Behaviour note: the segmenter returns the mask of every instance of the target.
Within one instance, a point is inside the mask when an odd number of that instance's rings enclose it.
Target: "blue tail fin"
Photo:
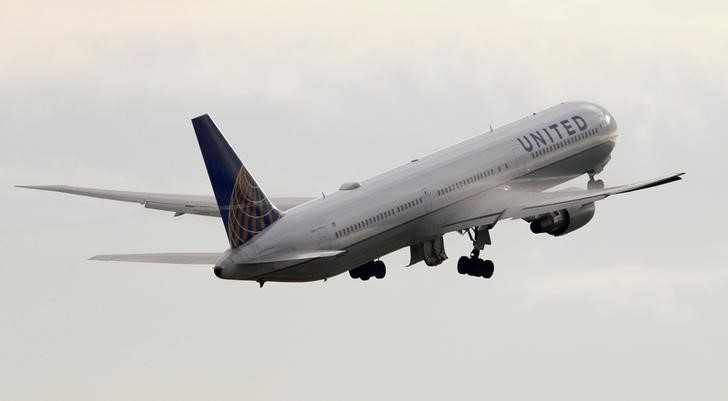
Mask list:
[[[268,199],[227,142],[210,117],[206,114],[193,119],[192,122],[221,214],[231,247],[238,247],[272,224],[283,215]]]

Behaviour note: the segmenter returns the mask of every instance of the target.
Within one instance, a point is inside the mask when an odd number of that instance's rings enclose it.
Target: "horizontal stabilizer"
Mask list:
[[[222,253],[150,253],[148,254],[129,254],[107,255],[98,255],[92,257],[88,260],[129,262],[148,263],[179,264],[214,265],[218,259],[222,256]]]
[[[286,251],[258,257],[243,263],[250,264],[270,263],[277,262],[298,261],[302,260],[313,259],[337,256],[346,252],[345,250],[308,250],[304,251]]]

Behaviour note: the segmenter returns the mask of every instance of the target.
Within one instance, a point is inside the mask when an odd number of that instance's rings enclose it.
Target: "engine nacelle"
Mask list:
[[[564,209],[541,215],[531,222],[530,228],[533,233],[547,233],[554,236],[561,236],[585,226],[593,218],[595,211],[595,203],[591,203],[578,208]]]

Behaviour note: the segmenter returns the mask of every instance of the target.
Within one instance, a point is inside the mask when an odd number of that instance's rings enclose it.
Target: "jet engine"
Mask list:
[[[593,202],[589,204],[579,207],[564,209],[541,215],[532,220],[530,224],[530,228],[533,233],[547,233],[554,236],[561,236],[585,226],[593,218],[595,211],[595,206]]]

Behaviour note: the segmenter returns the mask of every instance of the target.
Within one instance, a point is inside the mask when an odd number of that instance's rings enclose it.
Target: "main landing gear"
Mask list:
[[[460,274],[486,278],[487,279],[491,278],[494,272],[494,263],[490,260],[483,260],[475,256],[468,257],[462,256],[458,261],[457,269]]]
[[[605,185],[603,180],[599,179],[600,180],[595,180],[595,174],[596,174],[593,170],[589,172],[588,171],[589,179],[587,186],[588,190],[600,190],[605,188]]]
[[[478,257],[486,244],[490,245],[491,241],[489,233],[489,228],[484,226],[473,228],[474,234],[468,228],[467,233],[473,243],[473,250],[470,257],[463,256],[458,260],[457,269],[460,274],[486,278],[487,279],[491,278],[494,272],[494,263],[490,260],[483,260]]]
[[[371,261],[364,264],[349,271],[350,277],[354,279],[360,279],[364,281],[368,280],[372,277],[379,279],[385,278],[386,272],[386,265],[380,260],[375,261]]]

